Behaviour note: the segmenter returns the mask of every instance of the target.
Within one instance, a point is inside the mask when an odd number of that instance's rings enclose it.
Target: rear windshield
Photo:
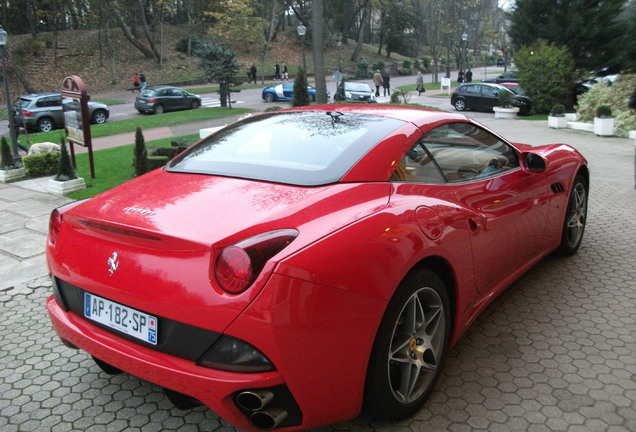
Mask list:
[[[381,140],[405,123],[399,120],[364,114],[354,114],[331,111],[274,113],[247,119],[223,129],[207,138],[178,157],[167,167],[168,171],[226,176],[305,186],[323,185],[336,182],[363,156]]]

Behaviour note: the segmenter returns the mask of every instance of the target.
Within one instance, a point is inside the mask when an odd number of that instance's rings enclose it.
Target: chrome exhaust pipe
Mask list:
[[[288,414],[285,410],[277,408],[273,408],[265,411],[258,411],[253,413],[250,418],[253,425],[261,429],[271,430],[277,427],[287,418]]]
[[[259,411],[264,409],[271,401],[274,397],[274,393],[270,391],[266,390],[252,390],[250,391],[245,391],[238,394],[236,402],[243,409],[249,411]]]

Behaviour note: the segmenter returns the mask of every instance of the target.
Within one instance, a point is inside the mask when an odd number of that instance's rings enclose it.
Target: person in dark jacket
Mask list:
[[[382,78],[383,78],[383,86],[384,96],[390,96],[390,76],[387,74],[389,73],[385,73]]]

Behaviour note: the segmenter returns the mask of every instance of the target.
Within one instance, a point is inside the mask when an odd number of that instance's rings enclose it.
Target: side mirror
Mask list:
[[[547,167],[547,161],[541,156],[537,154],[528,152],[523,152],[520,156],[520,164],[522,168],[525,172],[534,173],[541,173],[545,171]]]

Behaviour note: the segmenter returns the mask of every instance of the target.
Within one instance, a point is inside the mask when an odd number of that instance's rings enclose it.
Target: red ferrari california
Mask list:
[[[581,244],[586,221],[589,174],[585,159],[571,147],[561,144],[532,147],[510,142],[463,115],[397,106],[327,105],[284,110],[243,119],[198,142],[165,166],[94,198],[57,208],[52,214],[46,252],[54,289],[46,305],[55,330],[65,344],[88,352],[106,373],[126,372],[159,385],[180,408],[200,402],[242,430],[278,429],[291,431],[312,428],[353,418],[364,410],[377,418],[393,420],[411,416],[424,404],[439,377],[447,349],[457,341],[484,308],[511,283],[549,253],[573,255]]]

